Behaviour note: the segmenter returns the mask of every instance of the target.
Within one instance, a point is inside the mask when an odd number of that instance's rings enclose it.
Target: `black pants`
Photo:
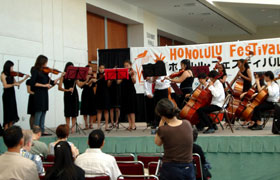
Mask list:
[[[155,107],[154,98],[148,98],[146,95],[145,97],[146,113],[146,122],[149,124],[151,124],[155,117]]]
[[[168,89],[157,90],[156,88],[154,95],[155,106],[155,108],[157,104],[161,99],[165,98],[168,98]],[[160,121],[160,117],[156,115],[155,114],[155,119],[153,125],[155,127],[157,127],[158,126]]]
[[[274,109],[275,106],[273,102],[264,101],[264,102],[254,108],[252,117],[251,120],[257,122],[255,121],[261,120],[261,113],[266,111],[269,110]]]
[[[206,127],[213,128],[213,122],[212,118],[211,118],[207,115],[211,113],[211,112],[218,111],[221,109],[219,106],[213,105],[210,105],[202,107],[197,110],[197,113],[199,117],[200,122],[199,123],[200,127]]]

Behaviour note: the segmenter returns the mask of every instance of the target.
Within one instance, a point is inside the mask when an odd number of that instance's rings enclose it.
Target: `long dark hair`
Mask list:
[[[43,55],[39,55],[36,60],[34,67],[34,69],[41,70],[44,64],[48,62],[48,58],[47,57]]]
[[[67,68],[70,66],[74,66],[75,65],[71,62],[67,62],[64,69],[64,72],[67,72]]]
[[[173,104],[168,98],[163,98],[165,99],[161,99],[157,104],[155,110],[156,114],[161,117],[162,116],[163,116],[169,119],[173,118],[173,117],[178,115],[180,112],[180,111],[177,107],[176,108]]]
[[[250,67],[248,63],[249,62],[244,62],[246,63],[243,62],[246,60],[244,59],[240,59],[237,61],[243,63],[244,63],[244,68],[245,67],[247,69],[251,68]]]
[[[191,70],[191,64],[189,59],[184,59],[180,62],[186,66],[184,70]]]
[[[74,164],[74,160],[72,155],[71,148],[68,142],[66,141],[61,141],[55,145],[54,149],[55,153],[54,166],[46,173],[45,180],[54,180],[52,179],[59,180],[75,180],[76,178],[76,169]]]
[[[223,69],[222,71],[223,75],[227,75],[226,72],[226,70],[224,64],[220,63],[222,64],[220,64]]]
[[[11,71],[10,70],[13,65],[14,67],[14,63],[12,61],[8,60],[7,60],[4,65],[3,68],[2,74],[3,72],[6,76],[10,76]]]

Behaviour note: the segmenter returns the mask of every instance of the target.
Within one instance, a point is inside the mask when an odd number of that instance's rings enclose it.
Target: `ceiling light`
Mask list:
[[[274,25],[275,24],[279,23],[279,21],[273,21]]]
[[[206,16],[211,15],[211,13],[207,12],[205,13],[201,13],[201,15]]]
[[[184,6],[189,6],[187,7],[195,6],[197,4],[193,3],[185,3]]]
[[[265,9],[261,9],[261,12],[265,12],[267,10]]]
[[[274,16],[270,15],[269,14],[268,18],[272,18]]]
[[[174,5],[175,9],[176,8],[180,7],[180,5]]]

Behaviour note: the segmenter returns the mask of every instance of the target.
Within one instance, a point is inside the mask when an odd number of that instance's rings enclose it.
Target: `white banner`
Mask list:
[[[214,67],[218,56],[222,56],[222,63],[225,67],[228,75],[228,81],[232,80],[238,71],[237,62],[238,59],[245,58],[249,55],[249,51],[253,51],[255,55],[248,62],[252,72],[260,72],[270,70],[277,76],[280,72],[280,38],[268,39],[248,41],[244,41],[221,43],[205,44],[193,45],[175,46],[153,47],[140,47],[130,48],[131,61],[133,65],[133,69],[137,72],[137,81],[135,86],[137,93],[143,93],[143,85],[142,64],[155,63],[156,60],[162,60],[166,65],[167,75],[180,71],[180,61],[183,59],[190,59],[193,66],[196,65],[200,66],[205,65],[209,65],[211,71]],[[194,86],[198,85],[198,81],[195,81]]]

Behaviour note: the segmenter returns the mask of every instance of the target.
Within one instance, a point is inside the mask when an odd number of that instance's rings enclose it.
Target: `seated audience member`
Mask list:
[[[32,131],[30,130],[24,130],[23,133],[24,141],[24,145],[22,149],[20,151],[21,156],[22,156],[33,161],[36,164],[37,170],[40,175],[44,175],[45,173],[42,162],[41,157],[39,155],[35,155],[31,153],[30,154],[30,150],[32,145]]]
[[[195,178],[194,168],[192,155],[193,143],[193,139],[192,128],[190,122],[186,120],[178,120],[177,115],[179,114],[180,110],[174,106],[172,102],[166,98],[161,100],[160,100],[156,106],[155,110],[157,114],[161,119],[157,133],[155,137],[155,144],[159,146],[163,145],[164,150],[163,163],[160,172],[160,180],[169,180],[173,179],[184,180],[194,180]]]
[[[204,175],[203,179],[207,179],[212,177],[211,172],[210,174],[209,169],[211,169],[211,168],[210,164],[206,161],[206,158],[202,149],[199,145],[195,143],[197,139],[198,135],[198,131],[195,129],[193,129],[193,142],[194,140],[193,147],[193,153],[199,154],[201,161],[201,163],[203,167],[203,177]],[[196,179],[199,180],[201,179]]]
[[[86,150],[86,152],[78,156],[75,162],[75,163],[85,171],[87,177],[93,177],[102,174],[109,175],[111,180],[116,180],[121,174],[121,173],[118,167],[115,159],[113,156],[106,154],[101,151],[101,149],[104,145],[104,142],[105,136],[102,130],[98,129],[99,130],[94,130],[89,134],[88,143],[88,144],[90,148]]]
[[[22,147],[24,143],[23,134],[21,128],[17,126],[12,126],[5,131],[3,135],[3,140],[8,149],[6,153],[2,154],[0,157],[0,179],[3,180],[39,180],[39,177],[37,171],[36,166],[34,162],[28,159],[21,156],[20,154],[20,150]]]
[[[51,168],[47,170],[45,178],[45,180],[84,180],[85,178],[85,172],[79,167],[74,164],[74,158],[77,156],[74,154],[72,154],[71,147],[68,142],[64,141],[57,142],[54,148],[54,156],[55,154],[54,164]]]
[[[54,154],[54,148],[56,144],[62,141],[64,141],[68,142],[71,147],[71,149],[74,155],[75,154],[79,154],[78,150],[74,145],[74,144],[68,141],[67,141],[69,134],[69,126],[67,126],[66,124],[62,124],[58,126],[56,130],[57,139],[58,140],[49,144],[49,154]]]
[[[33,154],[42,156],[46,158],[48,154],[48,148],[46,144],[40,141],[39,142],[41,135],[41,129],[38,127],[34,127],[32,131],[33,133],[33,137],[32,135],[33,142],[30,152],[31,153]]]

